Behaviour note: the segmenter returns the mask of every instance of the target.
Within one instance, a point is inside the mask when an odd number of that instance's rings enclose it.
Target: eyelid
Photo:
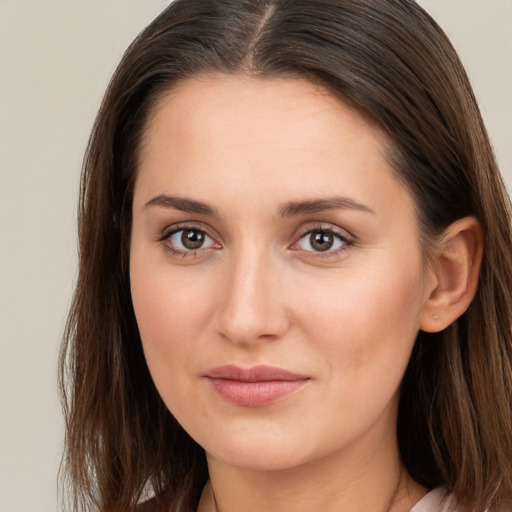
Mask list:
[[[217,237],[211,233],[209,228],[203,224],[192,221],[188,222],[182,222],[168,226],[156,237],[156,241],[163,244],[166,251],[175,256],[188,257],[197,257],[199,253],[205,253],[212,250],[217,250],[221,248],[221,244],[217,241]],[[200,247],[196,249],[188,249],[184,250],[174,245],[170,241],[171,237],[177,233],[187,230],[196,231],[201,232],[213,241],[213,246],[205,247]]]
[[[346,251],[356,243],[356,237],[347,230],[330,223],[317,222],[301,228],[299,232],[294,236],[294,241],[287,248],[304,253],[309,257],[320,258],[327,258],[336,256]],[[169,225],[164,228],[161,233],[156,236],[155,241],[163,243],[166,249],[174,255],[197,257],[197,253],[205,253],[208,251],[221,249],[223,245],[218,242],[219,237],[211,232],[211,228],[201,222],[191,221],[187,221]],[[201,247],[197,249],[182,250],[169,243],[168,241],[172,235],[185,230],[196,230],[202,232],[214,242],[214,246],[206,247]],[[318,231],[322,231],[331,234],[342,242],[341,247],[333,250],[329,249],[325,251],[312,251],[301,249],[299,246],[300,241],[306,236]]]
[[[289,247],[290,249],[300,251],[314,257],[332,257],[346,250],[355,244],[356,240],[355,236],[346,230],[332,224],[324,223],[316,223],[318,224],[304,228],[296,235],[295,240]],[[341,248],[333,250],[328,250],[324,252],[318,251],[307,251],[302,249],[298,246],[301,240],[308,235],[319,231],[329,233],[338,238],[343,243]]]
[[[300,228],[297,233],[296,238],[297,240],[309,233],[317,231],[324,231],[331,232],[343,239],[351,242],[355,242],[356,236],[346,229],[340,227],[336,225],[329,222],[313,222],[311,223],[307,223],[307,225]]]
[[[166,226],[156,238],[156,241],[163,241],[169,238],[171,235],[183,230],[195,230],[200,231],[204,233],[214,240],[216,240],[218,237],[212,233],[210,228],[199,222],[191,221],[181,222],[173,224]]]

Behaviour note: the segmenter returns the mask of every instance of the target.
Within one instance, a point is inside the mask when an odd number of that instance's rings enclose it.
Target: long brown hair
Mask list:
[[[466,215],[475,215],[483,227],[485,247],[477,295],[466,313],[440,334],[419,333],[402,385],[398,421],[398,436],[403,464],[413,478],[428,488],[445,485],[479,512],[489,505],[497,508],[512,497],[512,262],[511,207],[469,81],[453,47],[437,24],[413,0],[176,0],[137,37],[125,54],[109,85],[93,129],[83,167],[79,208],[80,271],[61,353],[61,383],[67,428],[63,473],[72,489],[72,510],[130,511],[148,494],[155,494],[157,510],[194,510],[208,474],[203,450],[185,433],[164,405],[153,384],[145,362],[131,301],[128,265],[132,194],[144,124],[156,101],[180,80],[208,72],[243,73],[262,78],[299,76],[320,84],[382,128],[391,140],[390,159],[397,175],[415,196],[424,247],[450,223]]]

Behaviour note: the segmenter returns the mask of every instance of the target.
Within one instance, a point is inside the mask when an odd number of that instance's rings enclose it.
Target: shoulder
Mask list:
[[[152,498],[138,505],[137,506],[135,510],[137,511],[135,512],[156,512],[156,498]]]
[[[453,497],[445,487],[437,487],[429,492],[415,505],[410,510],[410,512],[448,512],[449,510],[450,503],[454,501]]]
[[[454,494],[444,487],[437,487],[425,495],[409,512],[465,512],[459,509],[457,505],[457,500]]]
[[[464,512],[468,509],[460,509],[457,502],[456,496],[444,487],[437,487],[425,495],[416,505],[411,508],[409,512]],[[512,508],[506,508],[504,509],[499,509],[503,512],[512,512]],[[487,510],[484,512],[491,512],[491,510]]]

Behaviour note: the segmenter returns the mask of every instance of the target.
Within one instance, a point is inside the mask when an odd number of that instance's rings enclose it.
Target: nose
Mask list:
[[[266,255],[252,253],[245,256],[233,257],[230,262],[226,264],[224,277],[222,281],[224,286],[220,295],[221,301],[216,317],[216,331],[235,344],[250,344],[258,341],[269,340],[275,340],[283,336],[289,327],[289,319],[287,311],[282,275],[276,262]]]

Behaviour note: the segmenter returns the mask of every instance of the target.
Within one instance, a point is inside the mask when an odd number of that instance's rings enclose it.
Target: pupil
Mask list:
[[[184,230],[182,236],[182,242],[184,246],[188,249],[198,249],[203,245],[204,241],[204,235],[202,232],[195,230]]]
[[[321,232],[311,233],[310,241],[311,245],[315,250],[320,251],[325,251],[331,248],[333,244],[333,238],[330,234]]]

